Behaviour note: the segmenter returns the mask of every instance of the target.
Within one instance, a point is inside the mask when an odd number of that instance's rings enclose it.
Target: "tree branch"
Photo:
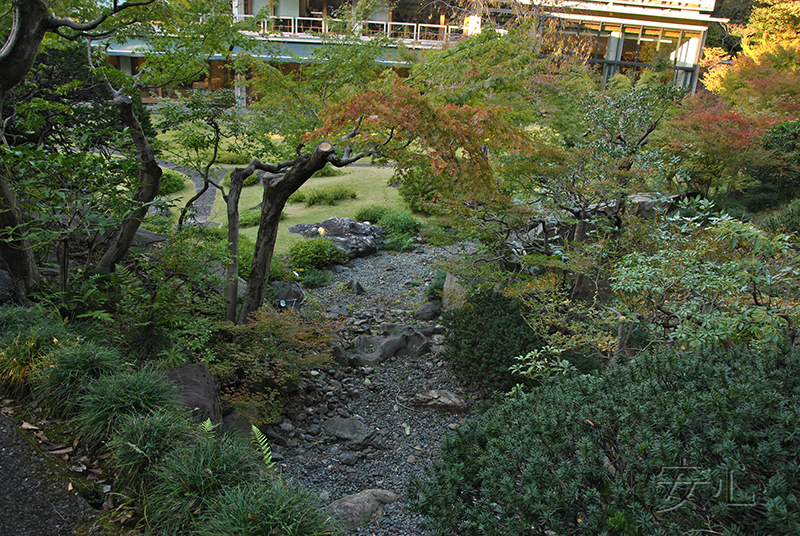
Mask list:
[[[95,29],[112,16],[126,9],[144,6],[151,4],[156,0],[144,0],[137,2],[126,2],[121,5],[114,4],[113,9],[90,22],[82,23],[78,23],[69,19],[62,19],[50,16],[48,23],[51,27],[51,32],[59,28],[66,27],[79,32],[86,32]]]

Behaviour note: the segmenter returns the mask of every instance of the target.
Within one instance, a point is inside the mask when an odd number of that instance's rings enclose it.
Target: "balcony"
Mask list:
[[[427,48],[457,41],[465,34],[460,26],[415,23],[377,21],[367,20],[360,23],[358,31],[363,39],[386,37],[400,41],[412,48]],[[335,29],[341,22],[341,20],[312,17],[278,17],[274,16],[260,22],[258,30],[259,34],[287,38],[317,38],[327,35],[333,35],[337,33]],[[237,15],[237,20],[242,21],[252,17],[252,15]]]

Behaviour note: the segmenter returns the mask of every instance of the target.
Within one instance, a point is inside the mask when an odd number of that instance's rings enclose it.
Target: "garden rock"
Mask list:
[[[321,223],[313,224],[299,224],[288,229],[291,232],[299,234],[307,238],[314,238],[323,235],[331,241],[351,258],[364,257],[375,253],[383,247],[384,237],[387,232],[380,227],[366,222],[360,223],[348,218],[339,218],[333,217]],[[321,228],[325,232],[320,232]]]
[[[327,420],[322,424],[323,428],[328,435],[336,438],[346,446],[354,450],[361,450],[366,447],[374,436],[374,431],[360,420],[353,418],[334,417]]]
[[[15,296],[15,288],[13,280],[9,273],[4,270],[0,270],[0,305],[2,305],[11,302]]]
[[[378,364],[392,357],[404,355],[418,356],[430,350],[430,345],[426,337],[418,330],[410,326],[394,326],[389,333],[383,336],[375,336],[359,335],[353,339],[353,348],[346,352],[346,362],[352,366],[362,366]]]
[[[461,397],[450,391],[444,390],[431,390],[427,392],[415,395],[409,402],[412,406],[421,407],[454,413],[463,413],[469,411],[469,407],[466,401]]]
[[[427,302],[417,309],[414,314],[414,318],[425,321],[433,320],[442,314],[442,304],[437,300],[433,300]]]
[[[202,422],[210,419],[213,425],[219,424],[222,420],[222,414],[219,396],[219,384],[211,375],[205,363],[195,363],[165,373],[166,378],[177,385],[178,396],[181,403],[190,410],[195,421]]]
[[[453,274],[447,273],[442,293],[443,297],[443,307],[447,310],[458,309],[465,303],[466,289]]]
[[[398,496],[392,491],[376,489],[369,489],[358,493],[346,496],[330,504],[327,508],[330,513],[350,527],[356,527],[375,519],[379,519],[383,517],[385,505],[393,503],[398,500]]]
[[[285,282],[275,281],[269,284],[274,291],[275,301],[283,307],[288,307],[293,308],[298,306],[303,303],[305,296],[304,292],[298,284],[293,282]]]

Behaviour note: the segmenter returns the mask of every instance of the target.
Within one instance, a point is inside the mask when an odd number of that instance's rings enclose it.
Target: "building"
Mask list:
[[[695,90],[697,84],[700,59],[710,23],[726,21],[711,16],[716,0],[612,0],[604,1],[516,0],[504,3],[481,4],[480,10],[473,4],[460,7],[417,0],[401,0],[374,11],[359,27],[363,39],[385,36],[402,42],[410,49],[442,47],[488,28],[502,31],[521,17],[532,17],[539,21],[547,21],[565,42],[573,41],[589,63],[598,65],[605,80],[617,73],[640,70],[656,63],[673,70],[675,84]],[[300,61],[310,56],[326,35],[335,31],[336,16],[343,0],[233,0],[233,14],[239,20],[252,18],[257,24],[257,35],[281,46],[268,60],[284,63]],[[135,72],[140,54],[134,45],[114,47],[109,52],[114,63],[125,72]],[[236,82],[220,60],[211,60],[209,80],[199,84],[210,89],[234,86]]]

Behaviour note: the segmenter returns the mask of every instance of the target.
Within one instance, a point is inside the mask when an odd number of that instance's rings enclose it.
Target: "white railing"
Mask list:
[[[464,31],[459,26],[415,23],[376,21],[367,20],[360,23],[359,33],[364,38],[387,37],[404,41],[408,44],[419,43],[442,43],[456,41],[462,37]],[[328,19],[312,17],[278,17],[274,16],[260,22],[259,29],[260,33],[280,34],[286,36],[310,36],[336,33],[335,27],[342,22],[337,19]],[[253,16],[251,15],[236,15],[237,21],[244,21]]]

